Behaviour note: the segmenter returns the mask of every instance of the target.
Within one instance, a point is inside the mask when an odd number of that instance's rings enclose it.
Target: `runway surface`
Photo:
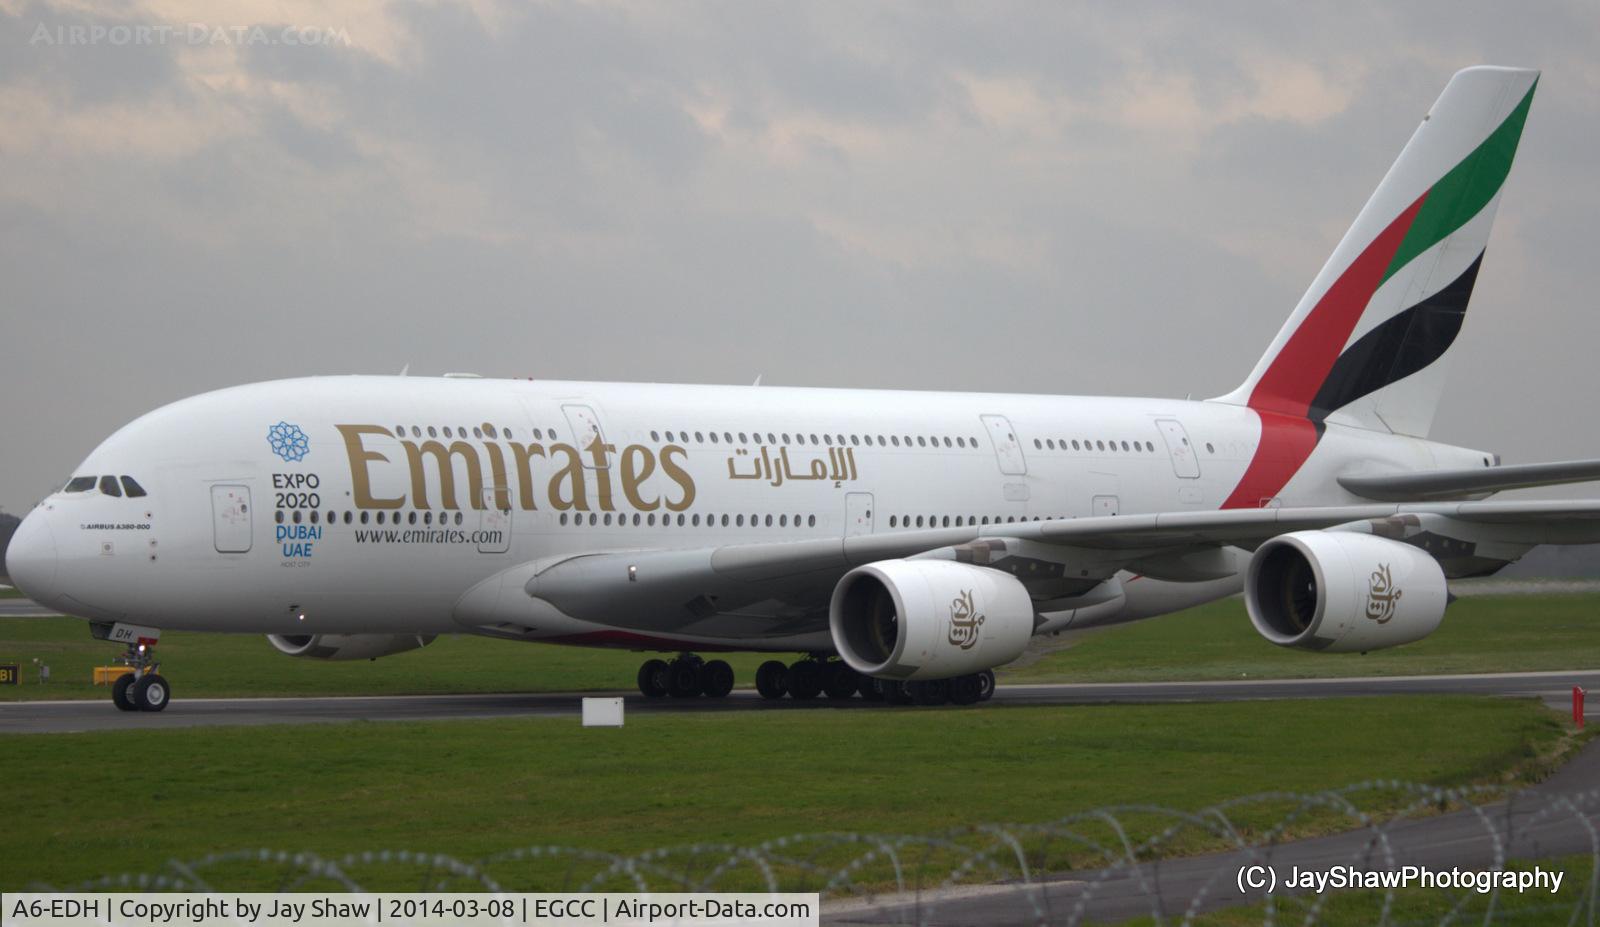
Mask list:
[[[59,610],[51,609],[39,605],[28,599],[14,598],[10,599],[0,599],[0,618],[7,617],[47,617],[59,615]]]
[[[583,695],[621,695],[629,713],[827,710],[919,710],[859,700],[766,701],[750,690],[737,691],[725,699],[655,700],[627,692],[222,699],[182,697],[182,678],[173,678],[174,702],[161,713],[120,712],[105,700],[0,703],[0,733],[33,733],[355,721],[398,721],[533,717],[578,717]],[[1300,680],[1032,685],[1001,685],[990,705],[1019,706],[1194,702],[1416,694],[1462,694],[1541,698],[1557,709],[1568,706],[1574,684],[1596,692],[1588,714],[1600,717],[1600,671]]]

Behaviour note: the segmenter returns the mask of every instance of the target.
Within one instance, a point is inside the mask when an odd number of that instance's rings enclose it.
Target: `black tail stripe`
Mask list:
[[[1460,331],[1483,255],[1481,251],[1468,268],[1453,281],[1437,292],[1375,327],[1347,348],[1336,361],[1312,402],[1308,414],[1315,421],[1320,421],[1332,412],[1423,369],[1439,359],[1450,347]]]

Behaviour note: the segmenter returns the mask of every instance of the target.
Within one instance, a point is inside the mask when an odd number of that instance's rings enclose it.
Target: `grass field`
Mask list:
[[[8,838],[0,844],[0,887],[11,891],[39,881],[63,886],[93,877],[158,870],[170,858],[192,860],[206,853],[260,847],[336,855],[365,850],[410,848],[474,859],[499,850],[553,842],[621,853],[705,841],[751,844],[788,834],[842,830],[926,834],[982,822],[1035,822],[1110,804],[1151,803],[1189,809],[1269,789],[1317,790],[1380,777],[1448,785],[1504,780],[1509,769],[1534,774],[1570,740],[1556,714],[1531,701],[1440,697],[1152,706],[642,715],[621,729],[581,729],[575,718],[413,723],[377,723],[0,737],[9,772],[0,800]],[[413,888],[416,873],[377,870],[361,879],[370,888]],[[513,878],[526,891],[560,886],[560,866]],[[272,873],[255,870],[223,878],[220,888],[272,887]],[[1065,856],[1043,862],[1060,867],[1074,864]]]
[[[1284,678],[1587,669],[1600,667],[1600,595],[1477,597],[1461,598],[1450,606],[1439,631],[1416,643],[1366,654],[1325,654],[1285,649],[1268,643],[1253,630],[1240,599],[1231,599],[1134,624],[1086,633],[1070,646],[1024,666],[1002,672],[1005,682],[1058,682],[1193,680],[1251,677]]]
[[[275,651],[263,635],[234,635],[168,631],[158,645],[163,674],[171,681],[175,698],[211,696],[340,695],[419,693],[580,691],[634,688],[636,670],[646,655],[622,651],[520,644],[469,636],[443,636],[426,648],[369,661],[326,661],[292,658]],[[121,648],[90,638],[85,622],[64,618],[0,618],[0,663],[21,663],[25,685],[0,688],[0,700],[109,698],[107,688],[91,686],[93,666],[110,664]],[[741,684],[752,685],[755,668],[765,657],[732,654],[729,658]],[[52,666],[51,683],[39,686],[32,661],[37,658]]]
[[[1417,644],[1369,654],[1329,655],[1286,650],[1264,642],[1251,627],[1240,600],[1227,600],[1157,619],[1086,633],[1063,649],[1001,673],[1001,682],[1064,682],[1295,677],[1577,669],[1600,667],[1600,595],[1463,598],[1452,605],[1440,630]],[[176,697],[220,696],[631,690],[642,655],[629,652],[516,644],[472,637],[444,637],[424,649],[369,662],[341,663],[294,659],[278,654],[262,637],[174,632],[164,635],[159,652]],[[90,638],[84,623],[74,619],[0,618],[0,663],[22,663],[26,685],[0,688],[0,700],[107,697],[106,689],[90,686],[92,666],[109,662],[118,648]],[[731,655],[740,685],[750,686],[761,655]],[[36,685],[35,658],[52,666],[52,682]]]

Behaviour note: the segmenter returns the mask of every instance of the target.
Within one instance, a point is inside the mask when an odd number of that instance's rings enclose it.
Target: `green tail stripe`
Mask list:
[[[1537,80],[1518,105],[1485,141],[1430,188],[1420,210],[1383,276],[1385,281],[1405,265],[1459,228],[1479,213],[1497,193],[1509,172],[1537,84]]]

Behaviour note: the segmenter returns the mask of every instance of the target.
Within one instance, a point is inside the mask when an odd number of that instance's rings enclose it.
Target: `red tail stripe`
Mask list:
[[[1319,435],[1317,426],[1305,417],[1287,416],[1272,412],[1256,412],[1261,421],[1261,437],[1255,454],[1238,484],[1223,505],[1224,509],[1261,507],[1276,496],[1309,457],[1316,445]]]
[[[1320,428],[1307,417],[1310,406],[1384,277],[1386,271],[1428,195],[1426,191],[1376,237],[1328,289],[1272,361],[1253,390],[1248,404],[1260,417],[1261,431],[1256,453],[1222,508],[1258,508],[1276,497],[1309,458],[1320,437]]]
[[[1342,351],[1427,196],[1426,191],[1371,242],[1330,287],[1284,345],[1253,390],[1248,405],[1256,410],[1303,416]]]

